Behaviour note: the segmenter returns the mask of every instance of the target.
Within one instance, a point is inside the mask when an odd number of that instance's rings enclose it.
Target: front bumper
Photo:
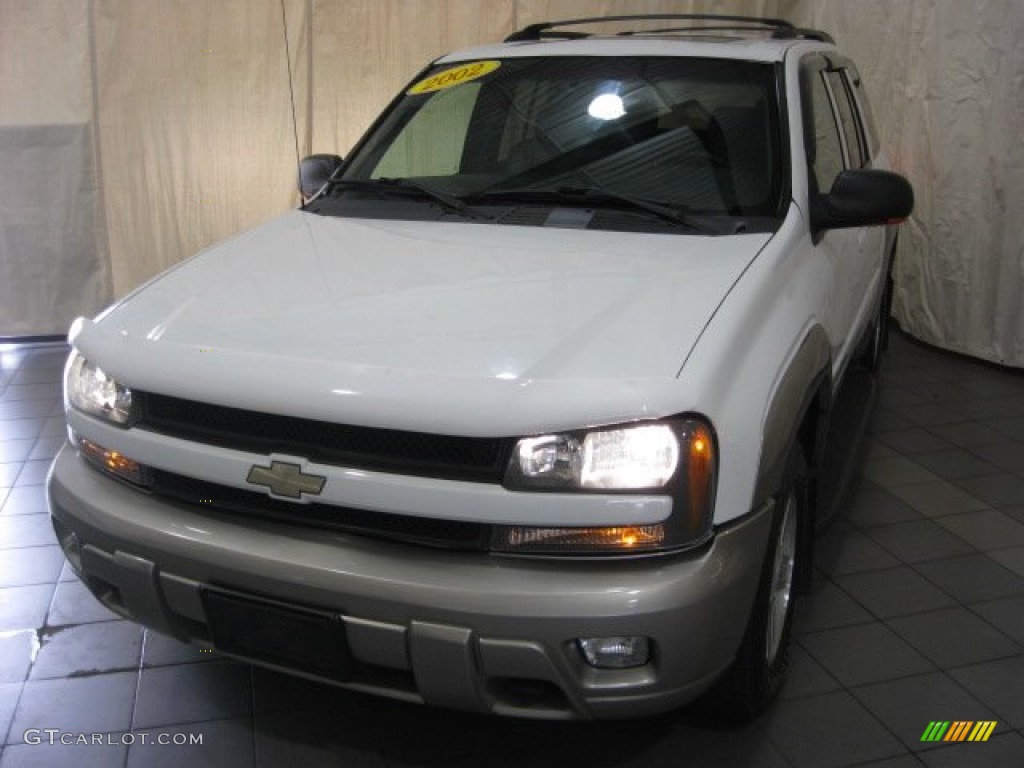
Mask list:
[[[56,458],[48,483],[49,506],[60,541],[67,547],[73,533],[80,549],[80,575],[96,596],[117,613],[167,634],[202,645],[212,645],[202,590],[210,587],[340,614],[352,659],[352,675],[343,682],[326,680],[349,688],[397,698],[473,711],[546,718],[630,717],[666,710],[687,702],[706,690],[731,662],[744,631],[757,586],[770,527],[770,505],[721,530],[707,547],[681,555],[615,560],[568,560],[508,558],[384,543],[336,532],[251,521],[163,501],[132,489],[93,470],[67,445]],[[599,670],[587,666],[576,649],[575,638],[638,635],[652,638],[652,659],[646,666],[624,670]]]

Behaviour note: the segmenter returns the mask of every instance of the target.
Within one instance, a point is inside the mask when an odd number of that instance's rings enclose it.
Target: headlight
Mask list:
[[[73,353],[66,368],[65,379],[65,402],[82,411],[120,426],[130,426],[136,415],[133,407],[131,390],[117,382],[97,366],[91,363],[78,353]]]
[[[700,544],[710,535],[717,471],[715,436],[707,423],[695,416],[662,422],[525,438],[517,441],[503,482],[508,489],[518,491],[614,493],[635,492],[667,494],[673,497],[673,513],[662,523],[638,525],[626,519],[614,527],[552,527],[496,526],[492,547],[498,551],[538,554],[621,554],[669,550]]]
[[[681,454],[679,438],[669,424],[653,424],[587,432],[582,434],[562,434],[525,438],[517,443],[506,476],[506,486],[517,489],[552,489],[647,490],[663,488],[675,476]]]

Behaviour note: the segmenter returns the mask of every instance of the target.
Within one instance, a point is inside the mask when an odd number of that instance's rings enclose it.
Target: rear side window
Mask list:
[[[867,150],[854,105],[851,101],[851,95],[848,88],[844,71],[828,71],[827,76],[840,119],[847,152],[847,167],[853,169],[863,168],[867,163]]]
[[[830,191],[835,180],[844,167],[842,145],[830,95],[821,73],[816,73],[812,76],[810,90],[815,150],[811,165],[819,192],[824,193]]]

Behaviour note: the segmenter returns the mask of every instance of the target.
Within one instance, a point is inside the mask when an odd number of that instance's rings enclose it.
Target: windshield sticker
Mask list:
[[[500,66],[500,62],[495,60],[485,60],[462,65],[436,73],[416,83],[407,91],[407,95],[415,95],[432,92],[444,89],[479,78],[495,70]]]

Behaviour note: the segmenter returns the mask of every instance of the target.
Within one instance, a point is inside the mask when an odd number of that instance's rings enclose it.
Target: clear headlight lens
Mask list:
[[[503,483],[509,490],[607,493],[638,492],[672,495],[674,511],[667,520],[654,524],[639,524],[625,519],[617,526],[593,527],[496,526],[492,546],[497,551],[537,554],[625,554],[675,549],[700,543],[710,536],[717,471],[717,457],[713,432],[706,422],[694,416],[663,422],[525,438],[516,443]]]
[[[65,377],[65,402],[84,412],[120,426],[130,426],[136,416],[133,407],[131,390],[117,382],[97,366],[91,363],[78,353],[73,353],[66,368]]]
[[[563,434],[524,438],[517,443],[506,477],[506,485],[517,488],[634,490],[663,488],[674,476],[679,464],[680,446],[678,437],[669,424],[654,424],[588,432],[583,434]]]

